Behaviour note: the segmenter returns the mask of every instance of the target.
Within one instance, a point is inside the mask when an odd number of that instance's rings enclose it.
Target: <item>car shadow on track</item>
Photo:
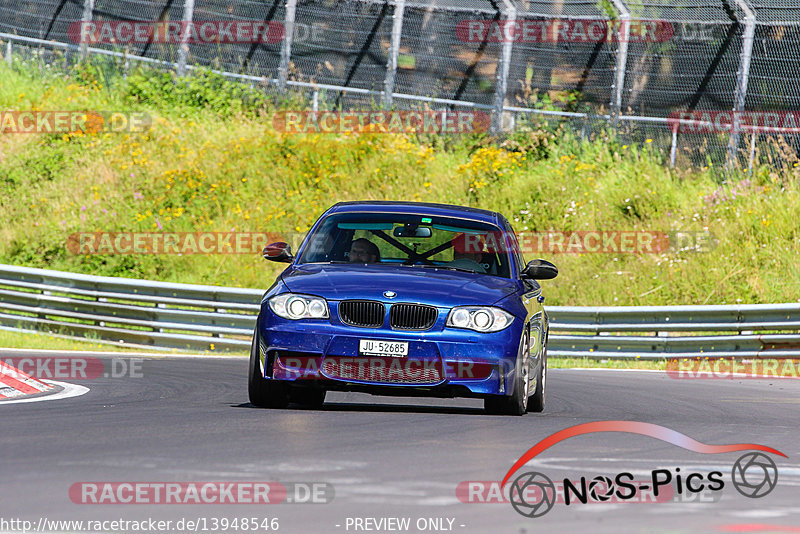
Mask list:
[[[337,412],[410,413],[431,413],[465,415],[486,415],[486,413],[482,408],[476,407],[456,407],[421,405],[397,404],[377,404],[355,403],[327,402],[320,408],[311,408],[293,404],[280,411],[304,411]],[[231,406],[235,408],[240,408],[263,409],[248,403],[244,403]]]

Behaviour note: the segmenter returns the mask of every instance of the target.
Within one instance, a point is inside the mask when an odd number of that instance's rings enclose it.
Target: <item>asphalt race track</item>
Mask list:
[[[616,532],[651,533],[800,531],[800,380],[676,380],[659,372],[588,370],[550,370],[546,413],[518,417],[484,416],[481,400],[376,397],[364,394],[330,393],[323,409],[262,410],[248,405],[246,386],[247,358],[168,357],[143,360],[140,376],[70,381],[90,388],[83,396],[0,407],[0,519],[53,520],[180,519],[256,517],[279,519],[279,533],[399,532],[520,533],[545,532]],[[573,437],[545,451],[518,472],[539,471],[554,480],[590,478],[627,471],[645,481],[653,469],[680,469],[681,473],[723,471],[726,486],[716,494],[718,502],[698,502],[557,504],[544,516],[531,519],[518,514],[509,504],[463,503],[455,493],[461,481],[499,481],[523,452],[551,434],[576,424],[602,420],[640,421],[662,425],[706,444],[758,443],[780,450],[789,458],[774,456],[779,472],[777,488],[763,498],[744,498],[731,485],[731,467],[743,453],[699,454],[648,436],[613,432]],[[68,493],[73,484],[92,481],[129,482],[275,481],[331,484],[336,495],[329,504],[75,504]],[[410,518],[409,529],[376,528],[376,523],[354,521],[358,518]]]

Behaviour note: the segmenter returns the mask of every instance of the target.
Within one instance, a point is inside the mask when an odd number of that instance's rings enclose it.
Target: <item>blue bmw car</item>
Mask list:
[[[554,264],[538,259],[525,264],[512,227],[502,214],[474,208],[425,203],[367,201],[338,203],[326,211],[315,223],[294,256],[288,243],[272,243],[263,250],[265,259],[289,264],[263,297],[252,343],[249,373],[249,399],[254,406],[277,408],[293,403],[321,407],[329,390],[359,391],[382,395],[482,398],[489,413],[517,415],[544,410],[546,388],[548,321],[538,280],[554,278],[558,272]]]

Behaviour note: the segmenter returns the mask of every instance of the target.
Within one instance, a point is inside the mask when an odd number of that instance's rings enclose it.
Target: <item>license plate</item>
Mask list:
[[[408,355],[408,342],[385,341],[366,339],[359,339],[359,355],[380,356],[403,357]]]

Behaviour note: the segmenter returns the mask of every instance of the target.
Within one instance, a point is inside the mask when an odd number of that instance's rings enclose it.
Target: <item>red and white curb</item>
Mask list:
[[[21,371],[10,365],[0,361],[0,400],[16,398],[43,393],[52,390],[55,386],[41,381]]]

